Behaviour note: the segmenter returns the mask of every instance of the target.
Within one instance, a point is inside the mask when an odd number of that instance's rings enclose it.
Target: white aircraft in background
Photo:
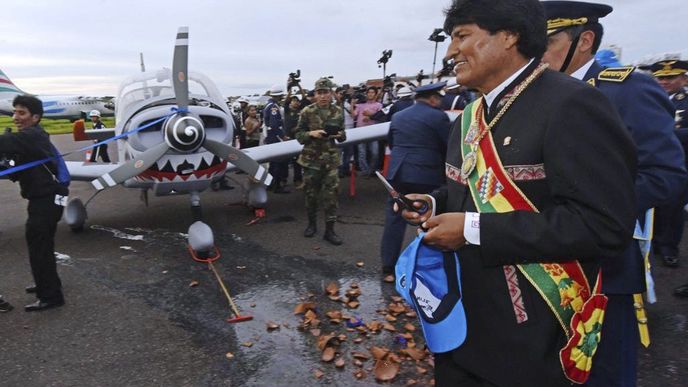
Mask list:
[[[75,120],[79,119],[92,110],[99,110],[103,116],[114,116],[111,98],[105,97],[95,97],[67,95],[36,95],[43,103],[44,117],[54,119],[64,119]],[[16,95],[33,95],[23,91],[16,86],[2,70],[0,70],[0,114],[12,115],[14,110],[12,101]]]
[[[99,140],[123,134],[130,135],[118,139],[118,164],[87,163],[68,161],[67,166],[73,180],[90,181],[98,191],[118,185],[153,193],[157,196],[189,194],[194,222],[189,229],[189,245],[199,257],[211,255],[214,250],[212,230],[201,219],[200,193],[208,188],[213,181],[224,177],[225,172],[237,168],[247,173],[250,178],[246,188],[248,205],[262,209],[267,202],[266,186],[270,184],[272,178],[260,163],[296,155],[303,147],[293,140],[241,150],[231,146],[234,129],[234,122],[223,97],[212,81],[201,73],[188,73],[188,28],[182,26],[177,33],[172,70],[168,68],[140,73],[126,80],[121,84],[116,100],[116,129],[86,130],[78,134]],[[389,123],[348,130],[346,145],[386,137]],[[65,221],[74,230],[82,229],[87,218],[86,207],[79,198],[71,198],[65,212]]]

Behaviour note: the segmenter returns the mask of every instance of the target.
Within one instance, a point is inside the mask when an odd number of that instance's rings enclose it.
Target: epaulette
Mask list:
[[[635,70],[636,66],[626,66],[624,67],[619,67],[609,68],[605,69],[599,73],[597,79],[601,81],[618,82],[622,82],[626,80],[631,73]]]

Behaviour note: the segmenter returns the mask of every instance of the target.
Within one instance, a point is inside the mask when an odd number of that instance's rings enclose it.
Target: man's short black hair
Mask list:
[[[445,12],[444,31],[450,35],[455,26],[470,24],[475,24],[493,34],[499,31],[507,31],[519,35],[517,46],[518,51],[527,58],[541,58],[547,48],[546,21],[543,8],[538,0],[454,0],[452,4]]]
[[[588,24],[564,29],[563,32],[566,32],[572,40],[579,36],[582,32],[586,31],[590,31],[594,33],[594,38],[593,43],[591,49],[592,55],[596,54],[600,47],[604,31],[602,24],[598,23],[590,23]]]
[[[13,107],[20,105],[26,108],[32,115],[37,114],[41,119],[44,113],[42,101],[37,98],[32,96],[22,95],[17,95],[13,101]]]

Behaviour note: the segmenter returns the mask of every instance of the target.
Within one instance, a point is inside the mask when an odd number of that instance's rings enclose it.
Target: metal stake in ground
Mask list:
[[[208,265],[215,275],[222,289],[235,316],[235,318],[228,318],[227,322],[231,323],[235,323],[252,320],[254,318],[249,315],[241,315],[238,310],[229,293],[222,279],[219,275],[214,266],[212,262],[208,262]]]

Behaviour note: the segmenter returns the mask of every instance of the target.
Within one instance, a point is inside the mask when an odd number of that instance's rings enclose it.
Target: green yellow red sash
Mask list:
[[[601,278],[599,274],[593,293],[578,260],[564,263],[537,263],[516,265],[538,292],[556,317],[569,340],[567,344],[560,352],[560,360],[566,377],[574,383],[582,383],[586,381],[590,372],[593,356],[597,348],[607,299],[599,292],[601,285]],[[473,151],[477,159],[475,167],[464,182],[469,188],[477,210],[481,213],[502,213],[520,210],[539,212],[534,205],[516,185],[505,170],[497,153],[491,133],[488,131],[477,146],[470,141],[476,137],[476,133],[487,127],[481,107],[484,99],[480,98],[467,106],[463,111],[461,144],[463,160]],[[504,270],[509,283],[508,273],[513,270],[506,266]],[[511,294],[518,293],[510,289]],[[514,309],[518,309],[514,300]]]

